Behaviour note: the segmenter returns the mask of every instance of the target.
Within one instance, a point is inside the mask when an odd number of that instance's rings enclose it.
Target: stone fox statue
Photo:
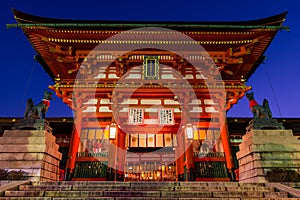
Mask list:
[[[254,116],[254,119],[272,119],[272,114],[270,110],[268,100],[266,99],[263,100],[263,104],[261,105],[260,105],[255,101],[254,96],[254,92],[250,92],[252,93],[247,93],[246,96],[248,98],[249,102],[250,108]]]
[[[45,119],[45,114],[50,106],[50,100],[54,100],[55,99],[51,96],[54,95],[50,92],[46,90],[45,89],[43,98],[41,102],[35,105],[34,104],[32,99],[30,98],[27,100],[26,105],[26,109],[24,114],[24,118],[32,118],[41,119]]]

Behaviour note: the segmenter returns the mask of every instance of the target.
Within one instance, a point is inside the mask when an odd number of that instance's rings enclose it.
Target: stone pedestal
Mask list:
[[[239,182],[268,182],[266,178],[267,172],[271,170],[276,168],[278,169],[293,170],[299,173],[300,171],[300,142],[297,138],[293,136],[292,130],[252,130],[243,135],[243,142],[239,146],[240,150],[237,154],[237,158],[239,162]]]
[[[25,119],[21,119],[18,123],[17,121],[12,128],[12,130],[45,130],[49,132],[50,133],[52,133],[52,128],[50,126],[48,121],[44,119],[26,118]]]
[[[0,169],[15,170],[21,170],[26,172],[27,179],[37,181],[59,181],[59,163],[61,158],[61,154],[58,150],[59,146],[55,142],[56,138],[47,130],[5,130],[3,137],[0,137]]]

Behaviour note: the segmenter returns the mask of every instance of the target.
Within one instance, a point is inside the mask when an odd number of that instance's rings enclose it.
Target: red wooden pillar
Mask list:
[[[117,155],[117,163],[118,167],[117,174],[117,180],[124,180],[125,166],[126,149],[125,144],[125,140],[126,134],[120,129],[119,128],[118,134],[118,138]]]
[[[179,165],[177,168],[178,170],[178,180],[181,181],[188,181],[191,173],[193,171],[194,167],[193,153],[192,140],[187,140],[186,135],[185,129],[187,123],[190,123],[189,112],[190,110],[188,105],[189,101],[188,95],[181,95],[186,98],[181,99],[181,103],[183,111],[182,114],[181,124],[183,125],[180,129],[179,134],[180,132],[180,139],[178,143],[178,146],[180,146],[179,151],[180,149],[179,153],[181,154],[178,160],[179,161],[175,163]]]
[[[186,181],[191,180],[193,180],[193,175],[195,167],[194,167],[193,150],[193,140],[189,140],[187,139],[185,140],[186,158],[186,169],[187,167]]]
[[[117,133],[115,139],[110,139],[109,151],[108,160],[108,166],[110,169],[109,176],[109,180],[113,180],[116,181],[117,179],[117,166],[118,168],[117,161],[117,157],[118,139],[119,135]],[[106,128],[107,130],[109,136],[109,127]]]
[[[231,179],[234,179],[234,174],[233,176],[234,170],[234,165],[231,148],[230,145],[230,140],[228,128],[227,121],[225,115],[226,114],[222,115],[221,115],[220,119],[221,125],[220,129],[221,133],[222,145],[223,145],[226,161],[226,165],[228,170],[231,175]]]
[[[72,178],[74,171],[75,167],[75,163],[78,150],[80,142],[81,125],[82,117],[82,112],[81,110],[77,110],[75,113],[74,125],[72,134],[70,142],[69,153],[68,153],[67,172],[67,180],[69,180]]]
[[[184,167],[185,147],[184,149],[185,144],[184,140],[184,136],[182,132],[183,131],[178,131],[177,136],[177,147],[175,149],[175,154],[177,159],[176,160],[176,167],[177,181],[183,181],[184,179]]]

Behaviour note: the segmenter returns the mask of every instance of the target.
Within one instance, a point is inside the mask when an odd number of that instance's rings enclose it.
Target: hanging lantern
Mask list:
[[[187,123],[189,124],[186,124],[185,129],[186,138],[189,140],[193,140],[194,138],[194,129],[192,124],[191,123]]]
[[[111,140],[115,140],[116,139],[117,129],[117,125],[115,123],[111,123],[113,124],[110,124],[109,131],[109,139]]]

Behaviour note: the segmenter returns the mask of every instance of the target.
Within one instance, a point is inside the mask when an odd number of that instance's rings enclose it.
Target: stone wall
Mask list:
[[[0,169],[15,170],[21,170],[26,172],[26,176],[29,180],[40,181],[59,181],[59,163],[61,158],[61,154],[58,150],[59,146],[55,142],[56,138],[52,134],[47,131],[43,130],[5,130],[3,137],[0,137]]]
[[[278,169],[293,170],[299,173],[300,171],[300,142],[297,138],[293,136],[292,130],[252,130],[243,135],[243,142],[239,146],[240,150],[237,154],[237,158],[239,162],[239,182],[268,182],[266,178],[267,172],[272,170],[276,168]]]

